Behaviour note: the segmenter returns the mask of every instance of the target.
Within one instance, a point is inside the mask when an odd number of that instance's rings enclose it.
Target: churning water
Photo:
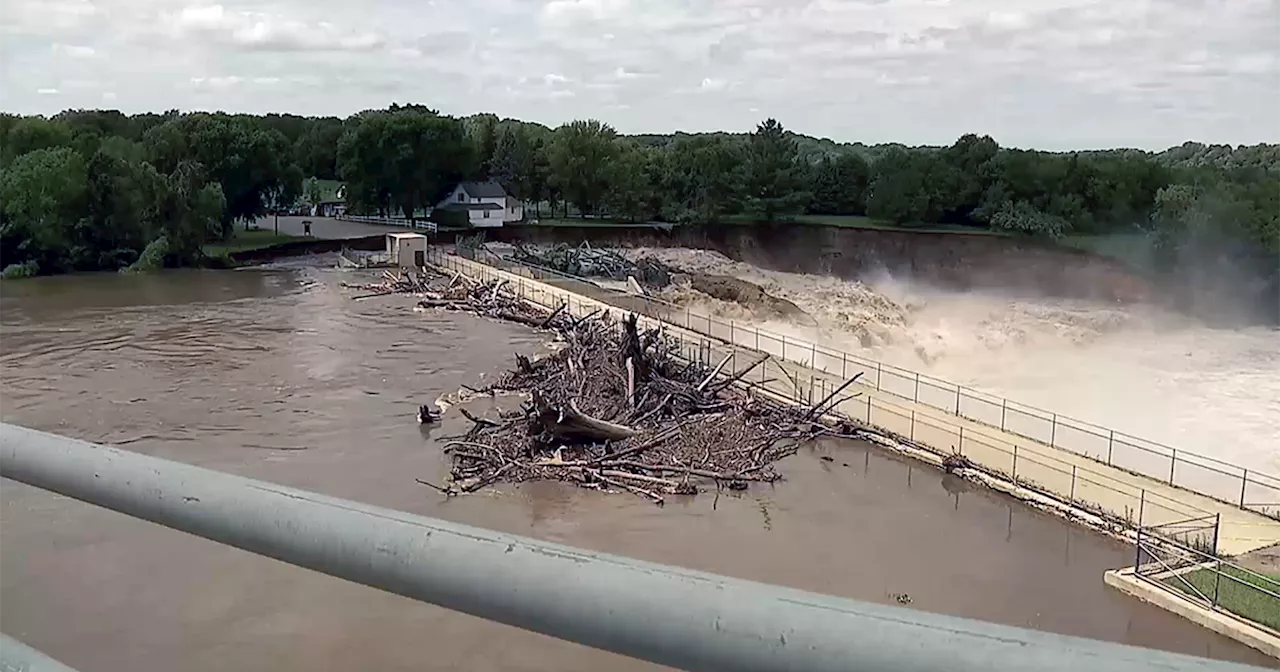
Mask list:
[[[762,285],[768,293],[792,300],[813,319],[785,321],[757,314],[748,307],[718,301],[679,286],[667,289],[667,298],[735,320],[811,340],[1129,434],[1271,474],[1280,474],[1280,330],[1262,327],[1235,329],[1214,328],[1187,317],[1149,306],[1125,306],[1088,301],[942,290],[887,276],[859,283],[829,276],[777,272],[738,262],[710,250],[634,249],[627,254],[654,256],[678,268],[735,276]]]

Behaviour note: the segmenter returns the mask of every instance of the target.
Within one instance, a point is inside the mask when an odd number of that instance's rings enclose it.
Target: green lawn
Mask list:
[[[271,229],[255,228],[246,229],[238,227],[230,240],[213,242],[204,245],[203,250],[206,255],[212,257],[226,256],[234,253],[263,248],[282,243],[298,240],[306,240],[306,237],[274,233]]]
[[[1183,579],[1212,600],[1215,594],[1215,584],[1220,607],[1245,618],[1280,631],[1280,599],[1264,592],[1259,587],[1280,595],[1280,575],[1258,575],[1235,567],[1223,565],[1223,577],[1217,577],[1215,570],[1201,569],[1179,575]],[[1166,584],[1178,590],[1194,596],[1193,590],[1178,578],[1165,579]],[[1235,576],[1236,580],[1230,579],[1227,575]]]

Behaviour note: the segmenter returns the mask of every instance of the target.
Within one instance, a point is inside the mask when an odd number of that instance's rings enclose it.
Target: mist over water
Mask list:
[[[735,276],[762,285],[767,292],[796,302],[813,320],[783,320],[678,287],[667,289],[666,298],[737,321],[753,323],[778,333],[804,338],[1131,435],[1272,474],[1280,474],[1280,330],[1269,327],[1227,328],[1213,326],[1160,308],[998,293],[948,291],[885,275],[861,283],[827,276],[770,271],[700,249],[639,249],[628,254],[655,256],[679,268]]]

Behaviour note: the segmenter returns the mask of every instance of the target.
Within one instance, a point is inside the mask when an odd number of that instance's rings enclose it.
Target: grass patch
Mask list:
[[[1268,595],[1261,588],[1280,595],[1280,575],[1260,575],[1235,567],[1224,565],[1222,569],[1223,576],[1219,578],[1213,569],[1200,569],[1181,574],[1179,578],[1172,577],[1164,580],[1167,585],[1194,597],[1198,597],[1187,583],[1211,599],[1215,596],[1215,587],[1219,606],[1237,615],[1280,631],[1280,598]]]
[[[234,253],[263,248],[282,243],[300,240],[308,240],[303,236],[297,236],[285,234],[277,234],[273,230],[254,227],[247,229],[236,229],[229,240],[217,241],[204,245],[203,250],[206,255],[212,257],[224,257]]]

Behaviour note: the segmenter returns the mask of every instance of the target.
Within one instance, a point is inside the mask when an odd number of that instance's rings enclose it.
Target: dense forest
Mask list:
[[[313,178],[344,181],[349,211],[392,215],[424,212],[461,179],[493,179],[530,205],[531,217],[587,217],[620,222],[784,224],[802,215],[861,216],[882,225],[990,230],[1051,239],[1118,234],[1145,235],[1161,268],[1173,271],[1190,265],[1209,273],[1225,264],[1273,279],[1280,249],[1280,145],[1210,146],[1191,142],[1157,153],[1129,149],[1059,153],[1003,148],[989,136],[965,135],[948,147],[846,144],[794,134],[770,118],[752,132],[624,136],[597,120],[574,121],[555,128],[485,114],[456,119],[424,107],[395,105],[344,119],[172,112],[128,116],[116,111],[71,110],[49,118],[0,115],[0,260],[7,276],[202,263],[202,244],[231,236],[237,223],[249,223],[269,212],[320,199]]]

